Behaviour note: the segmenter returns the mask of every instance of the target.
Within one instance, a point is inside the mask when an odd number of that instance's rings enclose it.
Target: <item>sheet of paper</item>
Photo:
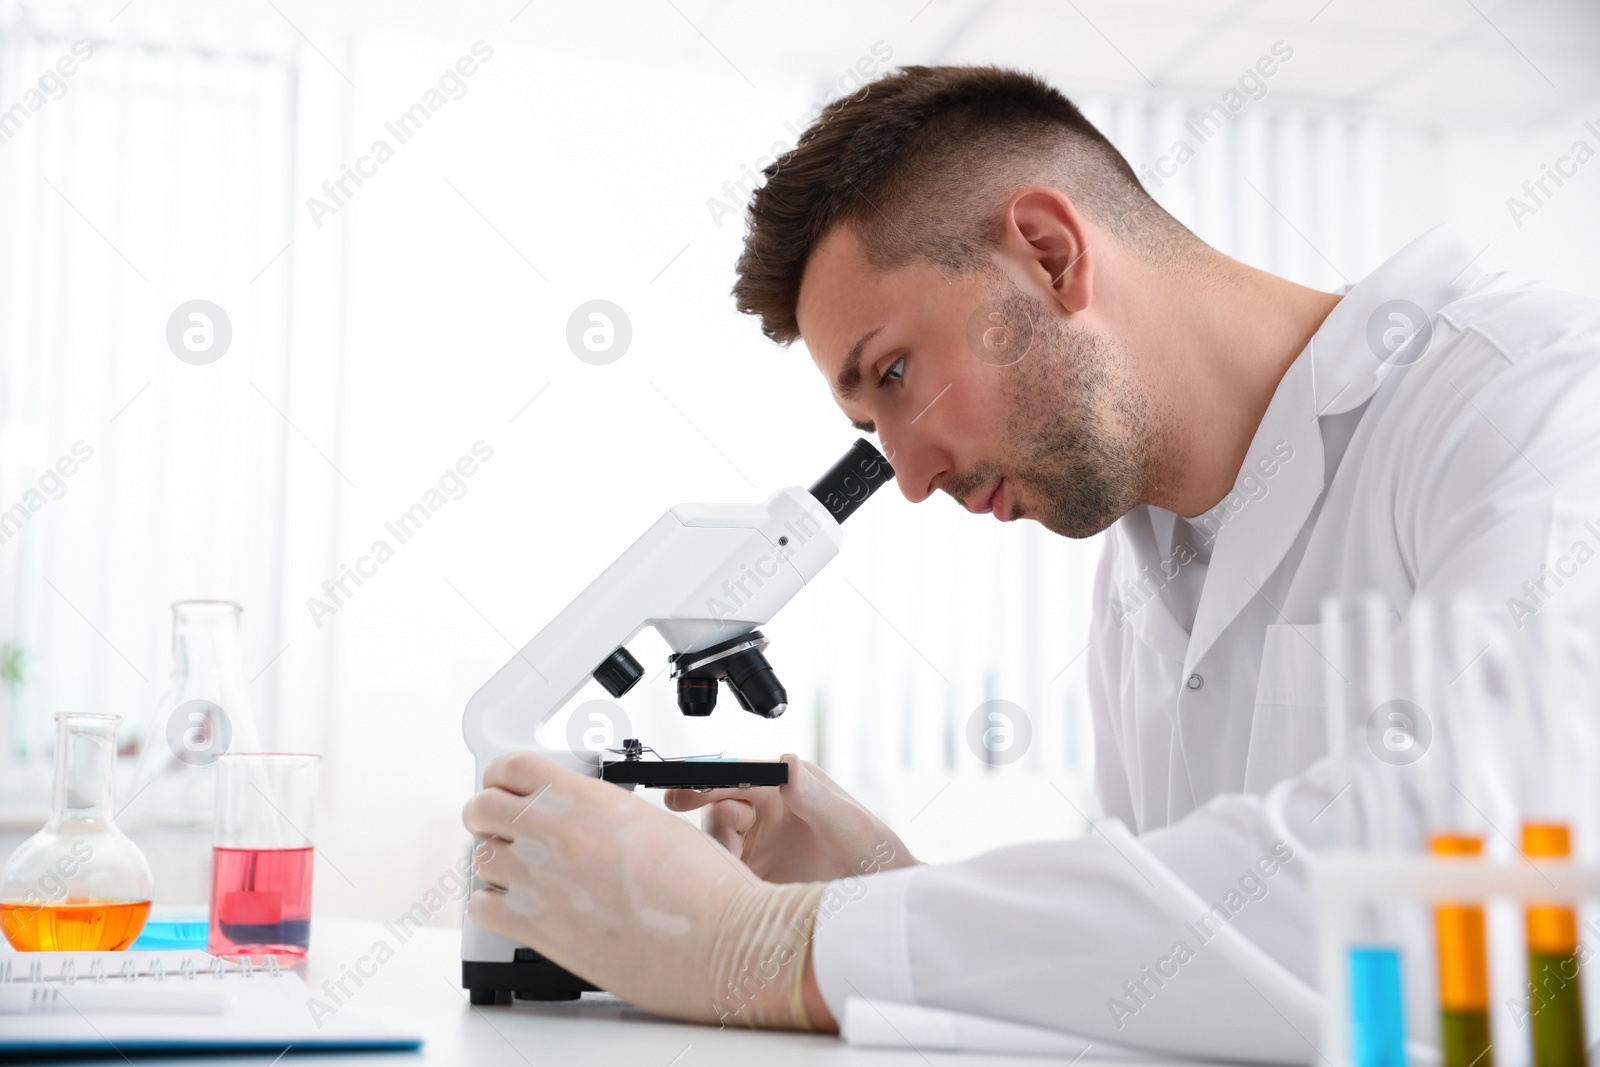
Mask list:
[[[1077,1057],[1092,1059],[1152,1059],[1150,1055],[1060,1032],[997,1019],[946,1011],[929,1007],[849,997],[841,1032],[849,1044],[867,1047],[922,1051],[960,1051]]]

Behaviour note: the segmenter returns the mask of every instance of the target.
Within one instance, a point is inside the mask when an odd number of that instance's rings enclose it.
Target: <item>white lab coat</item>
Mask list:
[[[1503,605],[1583,539],[1600,548],[1600,305],[1515,274],[1484,274],[1475,247],[1444,227],[1422,236],[1347,292],[1284,376],[1255,436],[1234,493],[1203,520],[1217,531],[1197,604],[1172,604],[1184,584],[1161,581],[1172,515],[1138,507],[1113,528],[1096,580],[1090,683],[1096,736],[1097,790],[1105,816],[1086,839],[1008,847],[962,862],[881,873],[832,886],[812,950],[820,991],[839,1019],[849,996],[918,1003],[1047,1026],[1095,1039],[1184,1055],[1270,1062],[1314,1062],[1319,1025],[1306,868],[1320,837],[1311,820],[1348,784],[1367,811],[1376,792],[1371,765],[1328,758],[1318,606],[1326,595],[1379,591],[1398,622],[1418,595],[1468,590]],[[1423,308],[1432,322],[1425,356],[1413,362],[1377,359],[1373,345],[1389,322],[1385,302],[1403,299]],[[1561,589],[1566,617],[1596,628],[1600,562]],[[1191,924],[1219,902],[1235,915],[1198,930]]]

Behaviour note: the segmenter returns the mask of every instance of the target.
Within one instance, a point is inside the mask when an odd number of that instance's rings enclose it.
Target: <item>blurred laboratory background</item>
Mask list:
[[[1600,120],[1600,9],[1586,0],[911,0],[793,5],[712,0],[375,2],[111,0],[0,5],[0,856],[45,818],[56,712],[109,712],[123,716],[121,791],[133,794],[142,747],[171,744],[174,601],[237,601],[185,609],[183,668],[223,659],[241,742],[322,755],[316,907],[326,914],[390,919],[437,881],[466,845],[458,814],[473,782],[459,717],[471,693],[669,506],[685,501],[757,501],[779,486],[809,484],[854,438],[802,348],[774,349],[729,298],[748,192],[823,105],[900,64],[989,63],[1032,69],[1069,94],[1124,153],[1155,196],[1205,240],[1248,263],[1327,290],[1352,283],[1416,235],[1446,221],[1468,234],[1485,262],[1600,295]],[[941,497],[916,508],[886,490],[850,523],[841,557],[765,630],[792,709],[769,723],[725,703],[705,721],[680,717],[654,634],[633,642],[649,678],[620,702],[630,733],[664,753],[810,757],[891,823],[922,859],[947,860],[1015,841],[1081,835],[1094,811],[1084,652],[1098,539],[1071,543],[1026,523],[1002,526]],[[128,827],[157,865],[157,903],[191,881],[202,903],[209,825],[165,808]],[[611,363],[580,359],[567,339],[574,311],[597,299],[621,309],[629,340]],[[207,301],[210,361],[181,357],[182,308]],[[622,741],[617,715],[577,723]],[[1008,733],[1005,745],[973,744],[974,726]]]

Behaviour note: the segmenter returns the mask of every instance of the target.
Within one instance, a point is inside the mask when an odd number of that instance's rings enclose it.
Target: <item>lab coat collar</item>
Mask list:
[[[1179,558],[1169,554],[1169,545],[1156,533],[1154,508],[1142,506],[1132,510],[1119,521],[1120,534],[1132,548],[1132,559],[1145,563],[1136,574],[1117,575],[1126,584],[1113,590],[1113,617],[1120,624],[1131,625],[1133,634],[1150,647],[1173,661],[1183,662],[1190,637],[1160,597],[1151,592],[1151,585],[1161,583]]]
[[[1443,224],[1418,237],[1353,287],[1344,287],[1342,297],[1295,363],[1310,364],[1313,410],[1317,417],[1345,413],[1365,403],[1388,376],[1414,363],[1426,353],[1439,310],[1459,297],[1483,272],[1477,261],[1484,249],[1475,249],[1456,228]],[[1267,415],[1277,404],[1276,395]]]
[[[1452,227],[1440,226],[1419,237],[1345,293],[1283,377],[1253,439],[1233,492],[1198,522],[1218,531],[1184,661],[1184,674],[1189,675],[1250,600],[1256,596],[1300,534],[1325,485],[1325,462],[1320,419],[1353,410],[1366,402],[1389,376],[1401,373],[1425,353],[1440,310],[1457,297],[1481,274],[1475,249]]]

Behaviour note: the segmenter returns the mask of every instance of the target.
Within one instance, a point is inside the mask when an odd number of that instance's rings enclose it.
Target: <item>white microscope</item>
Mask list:
[[[505,752],[534,749],[576,770],[626,787],[701,788],[784,785],[788,766],[778,761],[644,760],[638,739],[625,739],[623,759],[606,761],[593,753],[549,748],[539,742],[539,729],[593,677],[616,699],[642,679],[645,670],[624,646],[646,626],[653,626],[674,652],[669,658],[680,710],[687,715],[710,715],[724,681],[743,709],[771,719],[785,712],[788,697],[762,653],[768,641],[758,630],[838,553],[844,520],[894,474],[888,462],[869,442],[861,439],[809,489],[783,488],[761,505],[683,504],[669,510],[472,696],[464,715],[464,734],[475,758],[476,790],[490,761]],[[473,1005],[510,1004],[513,1000],[570,1000],[597,988],[527,948],[463,919],[462,981]]]

